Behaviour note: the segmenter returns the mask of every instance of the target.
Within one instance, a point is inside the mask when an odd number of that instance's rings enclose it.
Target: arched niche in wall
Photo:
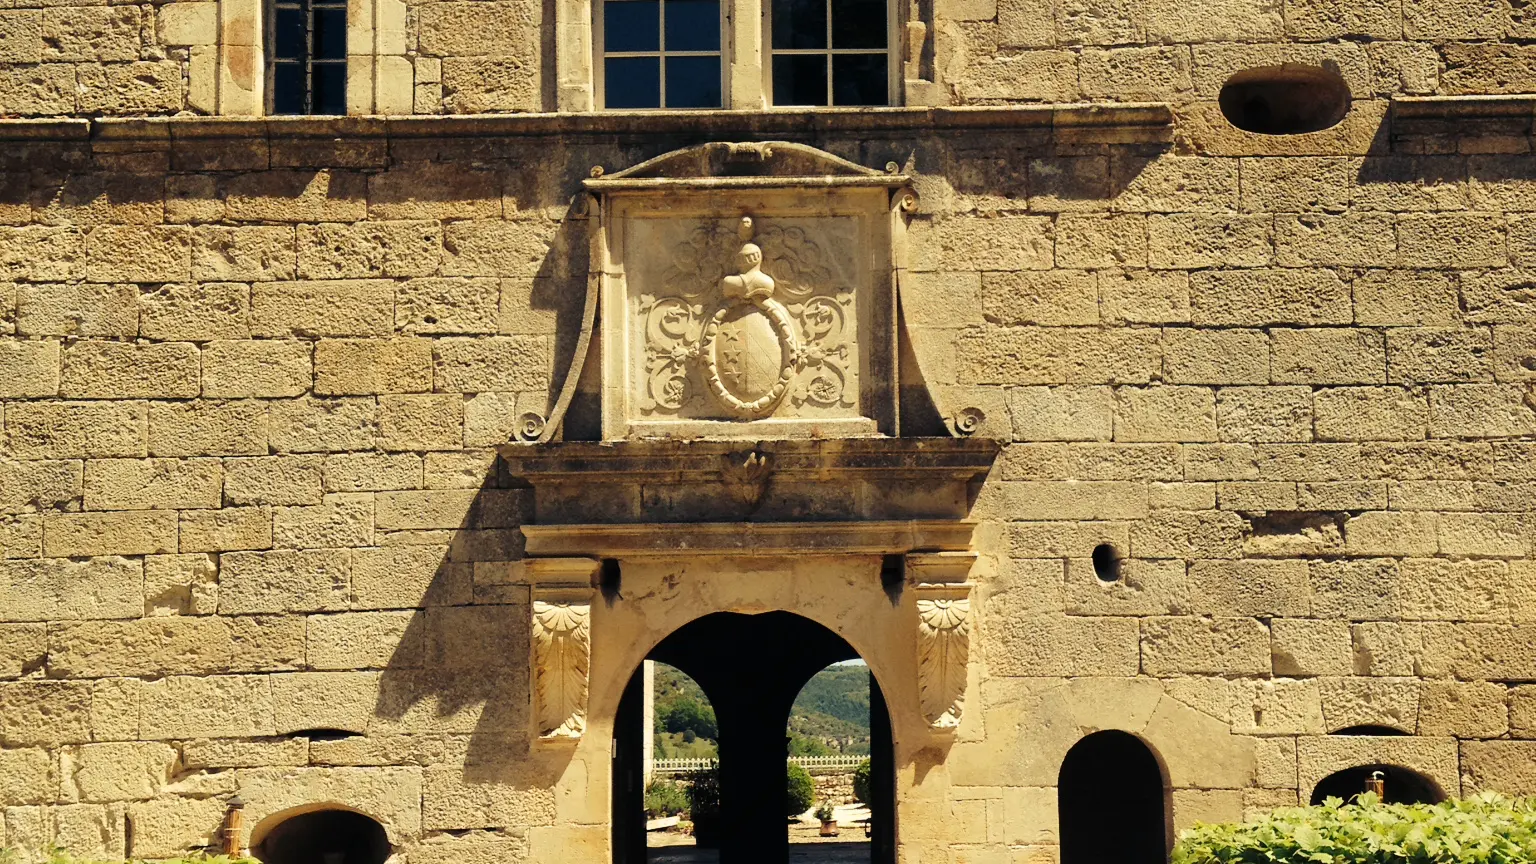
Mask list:
[[[1387,803],[1420,804],[1434,804],[1445,800],[1446,794],[1434,780],[1419,772],[1405,767],[1386,764],[1373,764],[1347,768],[1326,776],[1314,787],[1309,803],[1315,806],[1322,804],[1329,798],[1339,798],[1347,803],[1356,796],[1367,790],[1369,780],[1379,771],[1383,785],[1383,800]]]
[[[383,864],[393,851],[383,826],[369,816],[338,805],[323,805],[275,814],[258,825],[252,833],[251,854],[264,864]]]
[[[1087,735],[1073,746],[1064,759],[1058,779],[1061,864],[1161,864],[1166,861],[1169,847],[1168,790],[1163,768],[1153,751],[1137,736],[1122,731],[1108,730]]]

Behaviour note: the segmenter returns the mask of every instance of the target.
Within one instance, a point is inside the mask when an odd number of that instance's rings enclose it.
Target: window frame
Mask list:
[[[263,55],[264,81],[263,112],[265,116],[313,117],[344,116],[350,114],[351,94],[351,66],[354,60],[348,44],[351,34],[347,32],[351,24],[351,4],[345,0],[262,0],[264,49]],[[298,7],[305,16],[306,54],[301,61],[277,57],[276,27],[279,7]],[[339,57],[317,58],[315,47],[315,16],[317,6],[329,9],[340,9],[344,20],[343,49]],[[315,78],[314,67],[318,64],[342,67],[342,111],[338,114],[318,114],[314,109]],[[296,113],[278,114],[275,109],[277,98],[277,68],[280,63],[291,65],[299,62],[304,68],[303,110]]]
[[[666,51],[665,14],[666,0],[658,0],[658,51],[606,53],[605,7],[610,2],[634,2],[634,0],[593,0],[591,32],[593,51],[593,103],[596,111],[634,111],[657,112],[672,111],[685,112],[732,109],[732,97],[730,77],[733,53],[732,26],[735,0],[718,0],[719,11],[720,47],[719,52],[701,51]],[[689,57],[720,57],[720,105],[712,107],[670,107],[666,105],[666,60],[668,56]],[[659,75],[659,106],[639,108],[638,107],[608,108],[606,96],[606,61],[610,56],[618,58],[643,57],[658,57]]]
[[[899,38],[903,28],[900,16],[905,4],[890,0],[886,0],[886,26],[887,98],[883,105],[867,106],[839,106],[830,104],[832,93],[832,58],[838,54],[878,54],[882,52],[866,49],[836,49],[832,47],[832,14],[835,0],[822,0],[826,4],[827,49],[784,49],[776,51],[772,46],[773,37],[772,0],[761,0],[760,48],[763,104],[767,110],[794,111],[839,109],[844,110],[875,107],[897,107],[902,105],[904,48]],[[812,105],[776,105],[773,96],[773,61],[775,54],[810,56],[823,56],[827,58],[828,103]]]

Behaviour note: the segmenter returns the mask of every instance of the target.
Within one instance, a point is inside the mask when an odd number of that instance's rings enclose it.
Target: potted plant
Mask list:
[[[830,800],[826,800],[815,810],[815,815],[820,822],[820,836],[827,837],[838,836],[839,828],[836,820],[833,806]]]

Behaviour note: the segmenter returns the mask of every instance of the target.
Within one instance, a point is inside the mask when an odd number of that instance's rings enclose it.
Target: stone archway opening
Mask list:
[[[366,815],[349,809],[323,807],[270,818],[253,833],[252,855],[264,864],[383,864],[393,851],[383,825]]]
[[[1124,731],[1108,730],[1091,733],[1068,750],[1058,778],[1058,808],[1060,824],[1061,864],[1163,864],[1167,859],[1170,837],[1167,781],[1158,758],[1140,738]]]
[[[788,611],[748,614],[721,612],[695,619],[663,639],[646,657],[679,669],[696,683],[713,707],[718,725],[718,822],[700,826],[700,814],[692,814],[696,832],[702,829],[717,850],[702,845],[669,849],[648,849],[645,836],[643,735],[646,678],[643,667],[635,672],[622,698],[615,721],[613,757],[613,847],[615,864],[654,862],[717,864],[786,864],[790,859],[790,826],[785,811],[789,748],[787,726],[793,703],[811,678],[832,664],[861,659],[849,643],[828,628]],[[894,864],[895,774],[889,715],[881,690],[870,674],[871,815],[868,839],[861,825],[851,842],[797,846],[795,862]]]

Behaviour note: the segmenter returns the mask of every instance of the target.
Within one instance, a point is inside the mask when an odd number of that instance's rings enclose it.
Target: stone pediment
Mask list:
[[[837,182],[897,188],[907,185],[909,178],[898,173],[893,163],[883,172],[862,166],[827,152],[802,144],[778,141],[740,143],[714,142],[670,152],[610,175],[595,177],[584,184],[589,190],[604,191],[625,188],[644,188],[648,181],[702,181],[702,185],[732,185],[731,180],[753,180],[775,182],[802,180],[821,185]]]
[[[586,364],[595,364],[584,379],[598,406],[597,439],[610,442],[650,439],[788,440],[910,436],[916,429],[903,430],[903,394],[928,396],[914,364],[903,364],[898,294],[905,267],[906,225],[918,201],[908,179],[893,163],[881,172],[802,144],[788,142],[716,143],[676,150],[607,176],[597,168],[586,182],[591,267],[584,328],[568,380],[549,422],[533,416],[519,437],[540,443],[566,438],[559,427]],[[937,419],[926,427],[963,435],[975,427],[966,417]],[[913,380],[898,380],[904,368]]]

